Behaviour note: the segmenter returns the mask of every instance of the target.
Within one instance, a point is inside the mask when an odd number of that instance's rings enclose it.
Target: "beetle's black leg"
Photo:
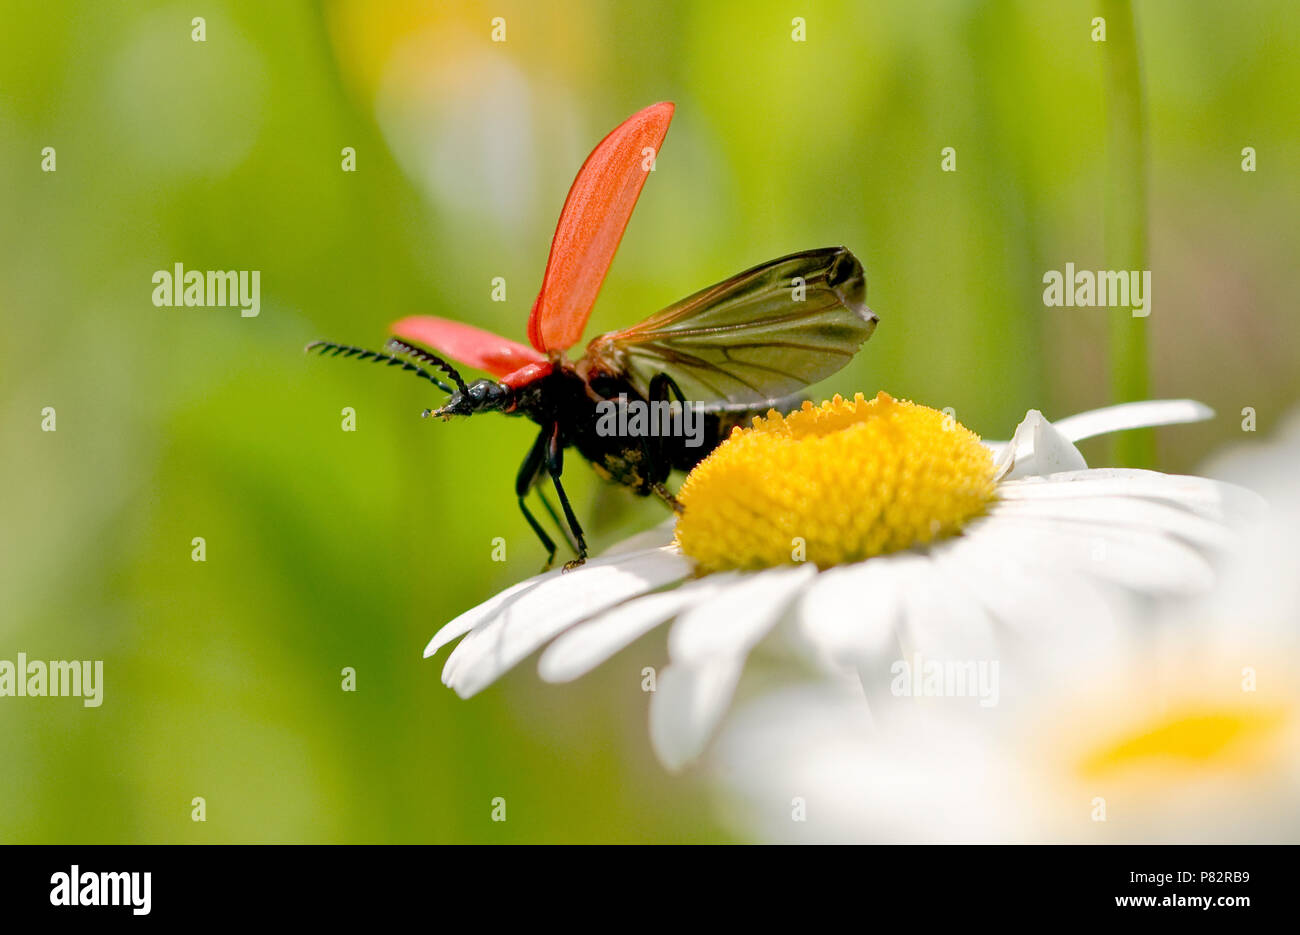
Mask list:
[[[527,455],[518,473],[516,481],[516,493],[519,507],[525,518],[543,544],[548,554],[543,571],[552,565],[556,551],[556,544],[538,522],[526,505],[525,496],[534,485],[545,466],[549,438],[551,430],[543,429]]]
[[[573,552],[578,553],[578,546],[567,525],[560,517],[550,500],[546,495],[544,487],[540,485],[536,487],[538,496],[556,528],[560,529],[565,537],[566,543]]]
[[[560,440],[560,430],[558,424],[552,426],[547,444],[546,461],[546,469],[551,478],[570,530],[577,544],[577,558],[565,563],[564,570],[571,570],[583,564],[587,557],[588,551],[583,532],[560,480],[563,467],[563,447]]]

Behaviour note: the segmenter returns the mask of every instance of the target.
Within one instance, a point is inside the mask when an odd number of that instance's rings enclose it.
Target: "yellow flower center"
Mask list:
[[[755,417],[751,428],[739,428],[687,476],[677,497],[684,508],[676,528],[677,543],[704,571],[749,570],[808,561],[825,568],[925,544],[958,533],[966,522],[982,513],[995,496],[993,457],[974,434],[945,413],[880,393],[870,402],[859,393],[851,403],[838,396],[818,407],[806,401],[801,409],[784,417],[772,409],[765,418]]]
[[[1150,769],[1162,767],[1173,770],[1185,767],[1245,764],[1259,749],[1270,747],[1287,722],[1286,713],[1276,708],[1259,709],[1238,705],[1234,707],[1196,707],[1177,710],[1108,739],[1091,750],[1080,762],[1081,773],[1087,778],[1100,778],[1128,768]]]

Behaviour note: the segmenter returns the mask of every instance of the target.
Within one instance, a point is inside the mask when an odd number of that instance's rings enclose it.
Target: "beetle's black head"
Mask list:
[[[454,416],[467,416],[483,412],[496,411],[508,408],[513,399],[513,393],[506,385],[487,379],[479,379],[452,393],[446,404],[436,410],[426,410],[425,415],[441,416],[445,419]]]

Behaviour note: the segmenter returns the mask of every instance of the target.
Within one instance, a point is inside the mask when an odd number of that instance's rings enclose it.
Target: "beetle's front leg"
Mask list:
[[[546,458],[549,430],[543,429],[537,438],[520,468],[516,480],[516,493],[519,507],[525,518],[544,546],[548,555],[543,571],[549,568],[553,563],[556,551],[556,545],[527,507],[525,497],[537,480],[544,467]]]
[[[583,564],[587,558],[588,550],[583,531],[572,508],[568,497],[561,483],[561,476],[563,468],[563,449],[559,424],[552,424],[546,451],[546,469],[551,478],[569,528],[577,545],[577,557],[564,565],[565,572]]]

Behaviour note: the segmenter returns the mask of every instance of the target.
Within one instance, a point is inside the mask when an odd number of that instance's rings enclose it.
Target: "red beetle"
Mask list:
[[[442,407],[423,413],[447,417],[493,411],[529,417],[542,429],[516,477],[519,508],[554,560],[556,545],[526,505],[525,496],[548,475],[565,514],[562,522],[540,488],[539,498],[578,556],[564,567],[580,565],[588,554],[583,532],[561,482],[564,450],[574,446],[601,476],[680,508],[664,484],[672,470],[690,470],[738,425],[771,408],[795,408],[802,388],[841,369],[873,332],[877,318],[864,304],[866,284],[862,265],[843,247],[810,250],[761,264],[671,305],[635,326],[595,336],[576,362],[564,354],[580,340],[590,312],[670,122],[675,106],[665,101],[639,111],[611,132],[593,151],[579,171],[561,212],[540,290],[528,320],[529,347],[459,322],[419,314],[396,321],[384,353],[320,340],[306,350],[386,363],[427,379],[452,395]],[[468,383],[441,355],[495,376]],[[451,379],[452,386],[420,365],[433,367]]]

